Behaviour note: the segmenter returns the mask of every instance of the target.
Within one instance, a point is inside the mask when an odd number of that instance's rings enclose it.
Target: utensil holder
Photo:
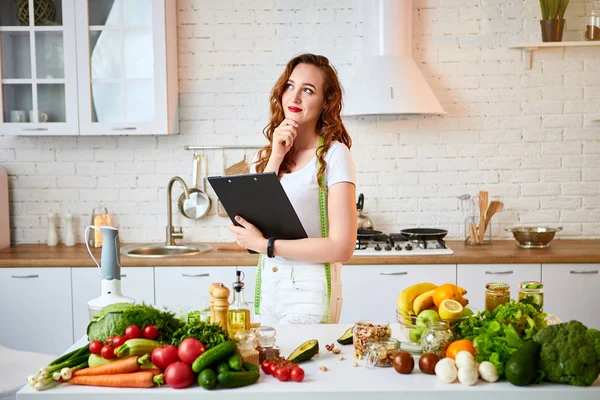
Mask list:
[[[487,226],[482,238],[479,234],[479,223],[480,219],[478,215],[477,217],[467,217],[464,224],[465,234],[465,245],[482,245],[491,244],[492,240],[492,234],[491,236],[492,226],[491,221]]]

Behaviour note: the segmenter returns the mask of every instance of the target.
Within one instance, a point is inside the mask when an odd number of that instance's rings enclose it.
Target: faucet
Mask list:
[[[185,182],[181,177],[175,176],[169,181],[167,189],[167,212],[168,224],[166,228],[166,246],[176,246],[175,239],[183,239],[183,234],[181,226],[178,231],[174,227],[172,223],[172,188],[175,181],[179,181],[184,190],[186,198],[187,200],[190,197],[188,188]]]

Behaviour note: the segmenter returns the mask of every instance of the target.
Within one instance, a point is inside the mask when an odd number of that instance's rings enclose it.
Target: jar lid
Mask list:
[[[234,339],[240,343],[238,345],[241,350],[246,350],[254,348],[254,343],[257,336],[251,331],[242,330],[234,333]]]
[[[539,289],[543,289],[543,283],[536,281],[524,281],[519,284],[520,289],[527,289],[532,290]]]
[[[508,283],[500,282],[492,282],[486,284],[486,288],[487,290],[496,291],[510,290],[510,286]]]
[[[276,336],[276,331],[273,327],[267,326],[261,326],[255,330],[256,334],[256,337],[263,348],[265,345],[270,346],[274,345]]]

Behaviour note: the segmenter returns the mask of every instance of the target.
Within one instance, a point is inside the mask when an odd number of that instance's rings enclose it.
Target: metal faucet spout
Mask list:
[[[172,188],[175,181],[178,181],[183,187],[186,199],[190,197],[188,188],[185,182],[181,177],[175,176],[169,181],[167,189],[167,214],[168,224],[166,228],[166,246],[176,246],[175,239],[179,239],[183,238],[183,233],[181,227],[179,231],[175,231],[172,222]]]

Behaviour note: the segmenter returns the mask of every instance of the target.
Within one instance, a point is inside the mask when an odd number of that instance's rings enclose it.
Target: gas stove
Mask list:
[[[443,239],[433,240],[419,240],[407,239],[404,235],[392,233],[390,234],[382,234],[367,238],[357,238],[356,247],[353,256],[394,256],[439,255],[446,255],[455,253],[448,247]]]

